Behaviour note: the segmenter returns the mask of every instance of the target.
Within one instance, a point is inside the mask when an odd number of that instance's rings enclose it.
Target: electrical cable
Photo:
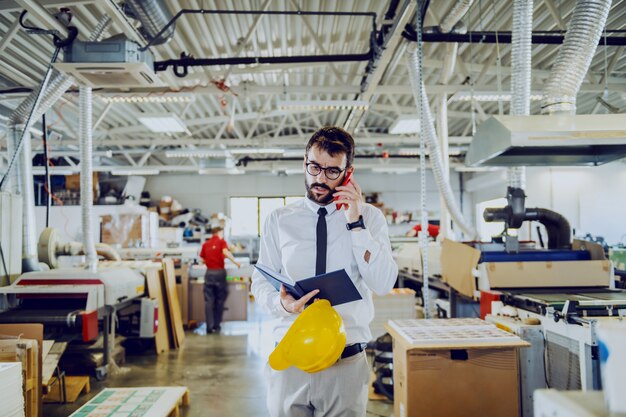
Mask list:
[[[51,190],[50,178],[49,169],[48,148],[47,141],[47,132],[46,117],[45,112],[42,116],[42,127],[43,133],[42,138],[43,142],[45,174],[45,185],[47,193],[46,194],[46,208],[45,227],[48,228],[49,226],[49,218],[51,202],[50,190]]]
[[[422,295],[424,306],[424,314],[426,319],[430,318],[429,268],[428,244],[428,217],[427,206],[426,183],[426,140],[425,135],[420,135],[420,164],[419,168],[420,176],[420,210],[421,230],[419,233],[422,262],[422,268],[423,282]],[[416,18],[417,38],[417,58],[418,62],[419,86],[423,85],[423,50],[422,37],[423,23],[421,13],[415,13]],[[416,104],[418,104],[420,125],[425,126],[428,122],[426,118],[424,107],[428,105],[420,94]],[[418,10],[421,4],[418,0]]]

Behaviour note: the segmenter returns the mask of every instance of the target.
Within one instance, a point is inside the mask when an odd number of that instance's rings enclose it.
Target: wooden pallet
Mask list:
[[[70,403],[74,403],[82,393],[86,394],[90,392],[90,381],[89,376],[64,376],[66,389],[65,394],[65,402]],[[56,381],[53,385],[49,386],[49,390],[48,394],[44,396],[44,403],[56,403],[63,402],[61,391],[62,381]]]
[[[189,391],[187,390],[186,390],[178,402],[171,410],[167,416],[168,417],[180,417],[181,414],[180,409],[181,406],[188,406],[190,403],[189,395]]]

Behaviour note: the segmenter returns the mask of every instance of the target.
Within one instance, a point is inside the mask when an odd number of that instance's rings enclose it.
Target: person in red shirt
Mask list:
[[[438,236],[440,228],[438,225],[430,224],[429,222],[428,227],[428,235],[434,239]],[[414,237],[418,236],[419,231],[421,231],[421,224],[417,224],[411,229],[407,232],[405,236],[410,237]]]
[[[220,331],[224,305],[228,292],[224,259],[228,257],[239,269],[240,265],[229,250],[228,245],[223,238],[223,229],[220,227],[216,227],[211,230],[211,236],[203,245],[199,255],[202,262],[206,265],[207,269],[205,276],[204,291],[206,324],[207,334]]]

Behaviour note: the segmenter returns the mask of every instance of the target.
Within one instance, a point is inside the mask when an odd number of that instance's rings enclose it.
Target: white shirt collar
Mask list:
[[[324,206],[320,205],[315,202],[311,200],[305,194],[305,204],[307,208],[308,208],[316,214],[321,206],[327,209],[327,215],[329,215],[333,214],[336,210],[336,204],[332,203],[332,202]]]

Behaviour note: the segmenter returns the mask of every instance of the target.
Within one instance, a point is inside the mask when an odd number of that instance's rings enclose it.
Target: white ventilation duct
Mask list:
[[[448,33],[452,31],[458,22],[467,12],[472,4],[474,0],[458,0],[446,17],[444,18],[439,26],[439,30],[443,33]]]
[[[449,183],[446,181],[442,164],[441,154],[428,102],[424,85],[419,83],[419,59],[417,51],[413,48],[409,48],[409,52],[408,69],[414,97],[417,107],[421,101],[423,104],[423,110],[426,123],[421,128],[421,135],[424,135],[427,141],[431,166],[440,194],[443,198],[453,220],[463,231],[470,239],[476,237],[476,232],[471,224],[465,220],[461,211],[456,202],[455,197]]]
[[[10,174],[12,192],[21,194],[23,198],[23,229],[22,252],[22,264],[23,272],[36,271],[40,269],[38,264],[37,241],[35,225],[33,177],[32,172],[32,151],[30,135],[30,126],[25,125],[31,110],[37,99],[37,92],[33,92],[19,105],[11,115],[7,124],[9,156],[18,149],[20,140],[23,134],[21,153],[16,160],[16,166]],[[52,74],[49,82],[36,109],[34,109],[32,120],[38,120],[73,84],[72,78],[55,70]],[[110,17],[104,17],[98,24],[90,36],[90,40],[94,41],[98,39],[110,21]]]
[[[518,116],[528,116],[530,111],[531,77],[532,73],[531,62],[533,6],[533,0],[515,0],[513,6],[513,23],[512,40],[511,63],[511,115]],[[508,185],[511,187],[524,189],[526,181],[526,170],[524,166],[510,167],[507,172],[508,176]]]
[[[544,97],[542,101],[542,113],[547,114],[559,113],[564,114],[576,114],[576,97],[596,50],[611,7],[611,0],[577,0],[568,31],[565,36],[564,42],[559,51],[551,73],[544,90]]]
[[[81,160],[80,165],[81,170],[80,175],[80,192],[81,214],[83,237],[83,245],[88,269],[92,272],[97,272],[97,265],[98,261],[92,227],[93,188],[92,147],[93,149],[92,136],[92,91],[91,87],[85,86],[81,86],[79,92],[79,116],[80,156]]]
[[[159,45],[168,42],[173,36],[175,32],[175,22],[170,26],[160,35],[157,34],[169,23],[173,16],[163,0],[127,0],[126,4],[132,16],[141,22],[141,26],[140,31],[145,38],[153,45]]]

